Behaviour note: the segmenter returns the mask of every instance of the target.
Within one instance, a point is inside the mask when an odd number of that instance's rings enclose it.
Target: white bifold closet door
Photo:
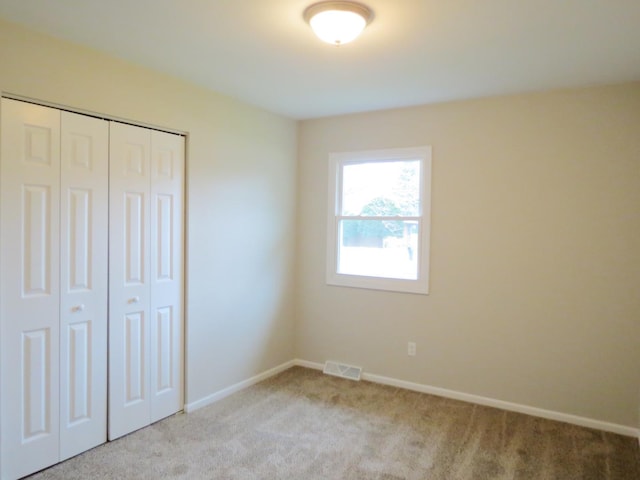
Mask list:
[[[15,479],[34,472],[104,442],[106,437],[107,273],[107,202],[108,122],[13,100],[2,99],[0,166],[0,260],[2,267],[0,278],[0,438],[0,478]]]
[[[110,141],[110,225],[109,374],[109,438],[114,439],[182,410],[183,332],[182,310],[183,230],[182,223],[183,199],[184,137],[120,123],[112,123]]]
[[[107,437],[107,364],[108,254],[108,153],[109,121],[61,111],[61,244],[60,259],[61,265],[60,346],[60,393],[61,397],[60,420],[60,460],[64,460],[105,442]]]

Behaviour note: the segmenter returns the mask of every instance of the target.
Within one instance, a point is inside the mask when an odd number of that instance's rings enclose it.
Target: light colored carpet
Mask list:
[[[625,480],[640,479],[640,453],[636,439],[366,382],[357,382],[326,376],[317,371],[297,367],[189,415],[179,414],[118,440],[92,450],[33,476],[30,480],[145,479],[381,479],[477,480],[492,479]]]

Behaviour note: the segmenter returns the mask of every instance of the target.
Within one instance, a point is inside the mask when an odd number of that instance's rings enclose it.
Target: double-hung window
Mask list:
[[[336,153],[330,154],[327,268],[327,284],[334,285],[424,294],[428,294],[430,213],[431,147],[422,147]]]

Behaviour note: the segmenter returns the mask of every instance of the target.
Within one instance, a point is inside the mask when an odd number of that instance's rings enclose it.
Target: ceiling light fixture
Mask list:
[[[373,19],[373,13],[370,8],[362,4],[350,1],[323,1],[311,5],[304,12],[304,18],[309,24],[317,36],[322,40],[328,43],[338,46],[345,44],[354,40]]]

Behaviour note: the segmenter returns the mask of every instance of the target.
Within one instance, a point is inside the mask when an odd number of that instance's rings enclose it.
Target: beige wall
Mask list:
[[[174,79],[71,44],[40,35],[0,21],[0,91],[186,132],[188,136],[188,208],[187,315],[187,402],[195,402],[223,388],[289,360],[293,357],[292,250],[295,212],[296,123],[292,121],[248,106],[228,98]]]
[[[296,356],[318,363],[330,359],[363,366],[366,372],[634,427],[638,426],[638,389],[640,385],[640,96],[640,83],[617,86],[477,100],[305,121],[301,123],[299,137],[299,227]],[[424,296],[326,286],[325,281],[327,178],[329,152],[423,145],[433,146],[431,294]],[[417,342],[418,355],[412,358],[406,355],[407,341]]]
[[[187,402],[191,403],[294,357],[321,362],[329,358],[362,365],[368,372],[631,426],[638,426],[640,303],[637,287],[640,283],[640,84],[462,102],[301,122],[297,138],[296,123],[220,95],[80,47],[0,22],[0,91],[188,132]],[[331,287],[324,285],[327,156],[332,151],[423,145],[434,146],[431,295],[420,296]],[[296,179],[299,184],[297,310],[293,312],[293,249]],[[406,341],[418,342],[418,356],[406,357]],[[296,178],[296,139],[299,159]],[[294,312],[298,319],[294,338]]]

